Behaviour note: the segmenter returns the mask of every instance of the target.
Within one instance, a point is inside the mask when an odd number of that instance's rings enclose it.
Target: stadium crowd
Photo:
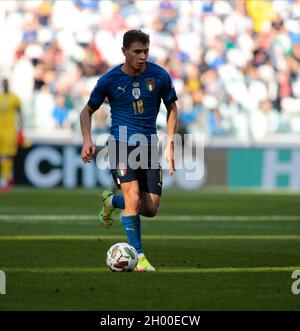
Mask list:
[[[69,131],[72,137],[80,134],[78,116],[99,76],[113,66],[124,61],[120,48],[124,31],[133,28],[139,28],[151,35],[150,59],[167,69],[173,78],[179,99],[179,111],[180,129],[182,133],[203,133],[209,138],[217,137],[232,138],[240,142],[255,141],[276,134],[300,134],[300,0],[209,0],[193,1],[89,0],[32,0],[22,1],[0,1],[0,75],[9,78],[13,91],[21,98],[26,132],[39,131],[42,135],[52,137],[54,129]],[[93,133],[105,132],[110,121],[108,105],[103,105],[103,111],[94,113]],[[160,128],[164,128],[165,116],[163,108],[157,122]]]

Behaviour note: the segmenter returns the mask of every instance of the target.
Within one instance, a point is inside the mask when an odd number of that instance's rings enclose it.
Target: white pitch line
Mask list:
[[[233,216],[225,215],[163,215],[152,218],[143,218],[144,221],[165,222],[180,222],[184,221],[201,222],[222,222],[226,222],[261,221],[271,222],[269,221],[284,222],[288,221],[295,222],[300,221],[300,216],[296,215],[248,215],[250,216],[242,215],[231,215]],[[0,214],[0,223],[25,223],[32,224],[43,223],[68,224],[89,225],[93,225],[97,223],[97,216],[92,214],[79,215],[73,214],[40,215],[32,214],[34,215],[4,214]]]
[[[142,240],[300,240],[300,235],[144,235]],[[91,235],[0,235],[0,241],[37,241],[60,240],[125,240],[125,236],[121,235],[105,235],[101,236]]]
[[[295,270],[300,270],[300,266],[278,266],[276,267],[232,267],[210,268],[172,268],[158,267],[157,270],[158,273],[242,273],[249,272],[253,273],[260,272],[266,273],[277,272],[291,272]],[[105,267],[85,268],[73,267],[75,268],[70,267],[36,268],[16,268],[10,267],[6,268],[2,268],[4,272],[27,273],[90,273],[111,272]]]

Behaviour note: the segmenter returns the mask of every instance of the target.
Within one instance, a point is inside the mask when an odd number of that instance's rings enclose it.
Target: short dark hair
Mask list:
[[[129,48],[133,42],[139,42],[143,44],[150,44],[150,40],[149,35],[145,33],[140,30],[130,30],[126,32],[123,37],[123,47],[125,48]]]

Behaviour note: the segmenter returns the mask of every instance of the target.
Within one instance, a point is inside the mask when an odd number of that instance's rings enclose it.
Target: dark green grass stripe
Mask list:
[[[300,235],[144,235],[142,240],[300,240]],[[107,235],[103,236],[89,235],[26,235],[22,236],[18,235],[4,235],[0,237],[0,241],[29,241],[58,240],[120,240],[124,240],[125,236],[121,235]]]
[[[212,268],[158,268],[157,272],[164,273],[245,273],[252,272],[250,273],[260,272],[264,273],[275,272],[291,272],[295,270],[300,270],[300,266],[277,266],[273,267],[234,267]],[[59,267],[52,268],[3,268],[3,271],[7,272],[18,273],[90,273],[109,272],[108,268],[104,267],[90,268],[81,268]]]

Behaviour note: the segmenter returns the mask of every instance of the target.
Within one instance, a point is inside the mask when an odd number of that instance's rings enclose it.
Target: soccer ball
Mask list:
[[[108,250],[107,255],[106,261],[108,268],[112,271],[124,271],[126,272],[133,271],[137,264],[138,260],[138,255],[136,249],[127,243],[118,243],[116,244],[115,244]]]

